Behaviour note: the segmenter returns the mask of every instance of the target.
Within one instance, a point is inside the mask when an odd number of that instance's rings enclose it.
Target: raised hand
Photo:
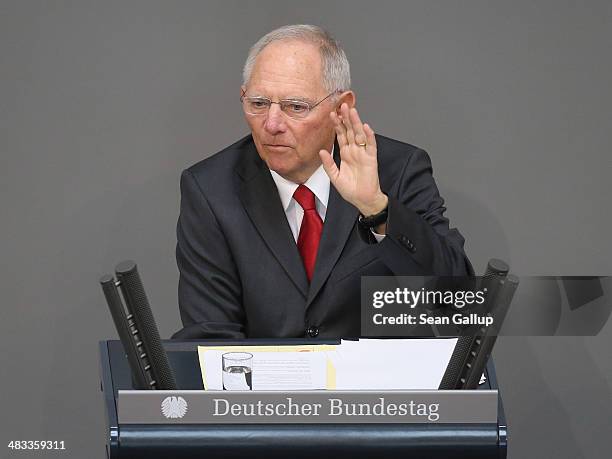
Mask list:
[[[343,103],[340,108],[341,117],[337,115],[335,111],[330,113],[335,128],[340,151],[341,164],[338,169],[330,153],[326,150],[321,150],[319,153],[324,169],[333,185],[342,197],[357,208],[366,217],[380,212],[387,206],[388,200],[387,196],[381,191],[379,182],[376,143],[374,132],[369,125],[362,123],[356,108],[349,108],[347,104]]]

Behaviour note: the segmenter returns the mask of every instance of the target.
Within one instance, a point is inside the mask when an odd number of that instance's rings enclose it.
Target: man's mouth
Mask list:
[[[276,151],[278,152],[285,151],[292,148],[290,146],[282,144],[264,144],[267,149],[271,151]]]

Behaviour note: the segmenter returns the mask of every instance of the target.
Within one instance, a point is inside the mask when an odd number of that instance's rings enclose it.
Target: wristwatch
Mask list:
[[[366,229],[370,229],[374,228],[383,223],[387,221],[388,213],[388,206],[378,213],[373,215],[367,216],[359,215],[358,222],[361,227]]]

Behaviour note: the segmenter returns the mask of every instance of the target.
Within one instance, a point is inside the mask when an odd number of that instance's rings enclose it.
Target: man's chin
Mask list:
[[[286,150],[276,152],[268,150],[264,150],[265,154],[262,158],[269,169],[277,173],[285,179],[295,183],[302,183],[309,177],[312,172],[311,168],[304,164],[300,164],[295,155],[294,156],[295,150],[291,148],[287,148]]]
[[[282,152],[266,150],[262,158],[267,165],[269,169],[274,171],[282,175],[289,173],[294,170],[298,166],[294,163],[296,158],[289,154],[288,150]]]
[[[283,165],[279,165],[273,164],[268,163],[268,168],[273,171],[277,173],[284,178],[291,180],[292,172],[294,172],[293,169]]]

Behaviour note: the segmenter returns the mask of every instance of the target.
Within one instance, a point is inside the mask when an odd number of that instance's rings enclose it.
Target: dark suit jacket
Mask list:
[[[376,135],[381,188],[389,197],[387,236],[377,244],[369,231],[364,231],[357,225],[358,209],[342,199],[332,185],[313,280],[309,284],[274,182],[266,165],[260,158],[250,135],[184,171],[181,178],[181,208],[177,228],[177,262],[180,273],[179,288],[179,307],[184,327],[174,338],[192,338],[355,337],[360,335],[360,277],[366,275],[463,275],[474,272],[463,250],[464,239],[456,229],[449,229],[449,220],[443,216],[445,208],[433,178],[430,160],[426,152],[414,146]]]

